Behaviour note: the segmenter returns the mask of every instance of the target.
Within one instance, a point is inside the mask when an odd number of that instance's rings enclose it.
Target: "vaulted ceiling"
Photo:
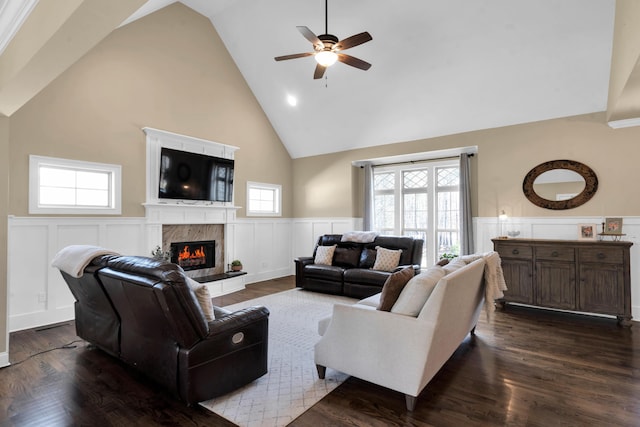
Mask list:
[[[351,49],[347,53],[372,63],[371,69],[364,71],[339,63],[329,68],[323,80],[313,80],[315,62],[312,57],[276,62],[274,56],[311,51],[311,45],[295,28],[304,24],[317,34],[324,33],[324,0],[181,0],[183,4],[209,18],[290,154],[294,158],[412,140],[607,110],[616,4],[614,0],[470,0],[328,1],[328,31],[341,39],[368,30],[374,40]],[[82,3],[66,22],[69,26],[82,19],[82,7],[102,3],[101,31],[90,39],[70,46],[69,57],[80,56],[111,30],[174,2],[170,0],[136,0],[76,1]],[[0,66],[0,112],[8,116],[26,101],[8,96],[25,88],[25,81],[17,85]],[[33,59],[25,68],[46,66],[48,57],[35,53]],[[47,43],[56,43],[61,34],[53,34]],[[15,0],[0,0],[0,23],[3,5]],[[287,102],[290,96],[298,101],[294,107]],[[19,78],[26,81],[30,76],[24,73]],[[49,83],[40,77],[40,84]]]

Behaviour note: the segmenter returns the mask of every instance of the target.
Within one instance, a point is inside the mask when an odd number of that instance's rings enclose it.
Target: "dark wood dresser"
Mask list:
[[[615,241],[585,241],[526,239],[492,239],[495,251],[500,255],[508,290],[498,304],[511,302],[557,309],[617,316],[619,325],[631,327],[630,261],[630,248],[633,242]]]

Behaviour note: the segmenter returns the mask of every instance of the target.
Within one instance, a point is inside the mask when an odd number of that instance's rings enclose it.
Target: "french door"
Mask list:
[[[445,253],[459,254],[460,239],[459,165],[457,160],[449,160],[387,166],[376,166],[373,170],[373,198],[372,209],[374,230],[386,235],[412,236],[424,240],[422,266],[432,265]]]

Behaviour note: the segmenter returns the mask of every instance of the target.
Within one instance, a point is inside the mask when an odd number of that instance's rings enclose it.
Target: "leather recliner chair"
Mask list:
[[[225,394],[258,378],[267,372],[268,331],[268,309],[259,305],[231,313],[215,306],[216,319],[208,322],[193,292],[187,283],[183,270],[178,265],[145,257],[127,256],[111,256],[106,261],[106,265],[90,266],[85,270],[83,286],[101,286],[119,321],[118,342],[117,348],[109,348],[109,352],[141,372],[187,403],[192,404]],[[83,338],[101,348],[113,339],[113,331],[103,327],[99,333],[84,334]],[[100,320],[95,316],[79,320],[85,331],[91,329],[85,323]],[[76,312],[88,313],[84,306],[87,299],[78,299]],[[70,287],[75,287],[71,278],[62,273]],[[113,329],[118,330],[114,322]]]
[[[61,270],[62,275],[76,301],[74,305],[76,333],[79,337],[89,342],[104,351],[118,358],[120,349],[120,319],[117,313],[98,278],[99,269],[106,267],[108,260],[113,256],[105,255],[94,258],[84,270],[83,276],[77,278]]]

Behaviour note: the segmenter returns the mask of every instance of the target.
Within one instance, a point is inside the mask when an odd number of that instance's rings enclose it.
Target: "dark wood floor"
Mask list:
[[[466,340],[418,398],[416,410],[412,413],[405,411],[403,395],[354,378],[348,380],[290,425],[297,426],[571,426],[640,426],[640,323],[629,329],[620,328],[611,320],[510,306],[504,311],[498,311],[489,324],[482,314],[476,337]],[[0,370],[0,426],[67,426],[74,425],[109,426],[225,426],[233,424],[198,406],[188,407],[166,395],[150,382],[113,358],[89,346],[75,335],[73,321],[48,327],[14,333],[10,337],[10,366]],[[251,285],[244,291],[213,299],[217,305],[227,305],[294,287],[290,277]],[[29,356],[52,348],[59,348],[36,356]],[[74,341],[67,349],[59,347]]]

